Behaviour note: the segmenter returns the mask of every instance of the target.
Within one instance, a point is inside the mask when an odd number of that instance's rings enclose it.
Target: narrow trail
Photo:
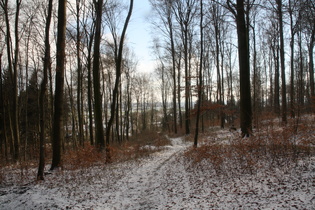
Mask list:
[[[176,161],[176,155],[185,150],[188,145],[183,142],[182,138],[173,138],[175,139],[170,139],[172,144],[162,151],[154,154],[151,158],[145,161],[138,167],[134,168],[121,179],[117,181],[116,185],[112,189],[114,193],[106,205],[108,209],[154,209],[163,206],[167,206],[167,199],[172,191],[168,182],[175,178],[170,176],[170,170]],[[180,170],[177,165],[175,170]],[[181,174],[184,175],[185,173],[183,169]]]
[[[183,156],[184,151],[192,144],[183,142],[182,138],[169,139],[173,142],[162,151],[154,153],[149,157],[115,164],[101,165],[75,170],[60,170],[46,177],[45,182],[30,182],[36,176],[36,169],[30,170],[26,185],[14,184],[0,187],[0,209],[13,210],[36,209],[96,209],[115,210],[180,209],[291,209],[314,209],[315,203],[315,156],[310,156],[302,158],[290,168],[286,167],[277,167],[269,170],[270,164],[262,161],[261,169],[253,174],[224,171],[225,175],[214,170],[210,161],[204,161],[192,167],[190,160]],[[13,170],[15,176],[8,172],[10,181],[18,180],[19,171]],[[235,170],[235,168],[227,166],[226,170]]]

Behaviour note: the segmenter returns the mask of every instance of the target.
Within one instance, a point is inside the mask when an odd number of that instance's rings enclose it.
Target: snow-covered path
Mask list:
[[[222,176],[214,171],[207,161],[198,166],[189,166],[189,160],[181,155],[191,143],[186,143],[180,138],[171,139],[172,145],[166,146],[164,150],[154,153],[149,157],[108,165],[101,165],[73,171],[61,170],[47,176],[45,182],[29,182],[35,178],[36,170],[29,173],[24,185],[18,184],[0,186],[0,209],[8,210],[13,209],[103,209],[107,210],[170,209],[314,209],[315,203],[315,157],[309,157],[300,162],[298,167],[283,171],[276,169],[261,171],[252,175],[248,174],[233,176]],[[17,179],[12,176],[11,181]]]
[[[169,185],[169,182],[173,180],[177,183],[179,183],[177,187],[182,189],[182,193],[189,192],[187,188],[186,182],[182,182],[186,177],[184,168],[178,168],[176,155],[187,147],[187,144],[183,143],[182,138],[175,138],[171,140],[172,145],[167,147],[167,149],[157,153],[153,154],[151,158],[143,161],[139,167],[134,168],[120,180],[116,184],[112,190],[116,192],[111,195],[108,203],[107,204],[107,208],[112,209],[160,209],[167,206],[177,204],[174,200],[169,204],[168,203],[173,186]],[[171,173],[170,171],[175,164],[178,173]],[[174,177],[176,176],[180,175],[182,177]],[[180,178],[183,180],[178,180]]]
[[[21,186],[17,184],[10,187],[0,188],[0,209],[101,209],[164,209],[178,206],[183,207],[183,202],[189,194],[187,178],[184,165],[178,162],[177,156],[191,144],[183,142],[182,138],[171,138],[172,145],[166,146],[164,150],[154,153],[150,157],[135,161],[129,161],[125,163],[114,164],[110,166],[96,167],[75,171],[60,171],[46,177],[45,182],[33,183]],[[30,175],[30,180],[34,179],[34,175]],[[178,196],[182,199],[177,200]]]

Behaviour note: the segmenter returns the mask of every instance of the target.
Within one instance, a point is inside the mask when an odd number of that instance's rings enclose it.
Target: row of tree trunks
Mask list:
[[[39,125],[46,113],[40,109],[41,118],[37,117],[36,125],[32,125],[32,120],[28,113],[32,108],[32,104],[27,101],[32,95],[31,86],[38,86],[37,77],[47,77],[50,81],[50,99],[48,99],[47,91],[42,84],[48,82],[43,79],[39,90],[34,92],[35,97],[42,105],[47,99],[52,104],[46,107],[53,107],[54,120],[45,121],[48,124],[54,122],[53,141],[54,155],[53,162],[60,162],[57,157],[64,138],[62,131],[67,123],[72,124],[72,136],[69,144],[82,144],[88,136],[91,144],[96,143],[101,148],[116,140],[121,142],[131,134],[147,129],[154,129],[154,110],[156,106],[152,94],[143,88],[147,82],[139,79],[139,96],[134,93],[132,82],[124,83],[126,78],[135,79],[124,70],[125,56],[119,52],[123,45],[124,37],[119,37],[116,30],[112,30],[116,43],[104,48],[114,47],[115,55],[110,58],[112,64],[105,63],[110,55],[103,56],[98,47],[106,43],[93,38],[101,31],[101,18],[106,12],[97,9],[108,6],[103,2],[95,0],[93,10],[92,27],[87,28],[86,22],[81,22],[85,13],[81,11],[84,2],[76,1],[76,8],[71,10],[76,19],[76,25],[69,26],[68,31],[72,26],[76,35],[66,41],[74,47],[68,49],[69,72],[60,69],[65,65],[60,59],[66,54],[60,55],[60,39],[58,34],[56,82],[52,81],[53,70],[49,66],[46,71],[40,72],[41,65],[40,50],[32,58],[32,19],[23,22],[23,1],[8,2],[8,0],[1,0],[0,4],[4,14],[2,34],[6,43],[2,46],[5,61],[1,70],[1,105],[2,137],[0,146],[16,160],[27,159],[27,152],[30,147],[39,143],[43,145],[48,131],[42,130],[40,138],[35,136],[33,144],[31,134],[38,135],[45,125]],[[295,117],[295,112],[304,107],[314,94],[314,74],[313,65],[314,37],[314,16],[312,12],[312,2],[291,0],[287,2],[292,13],[286,13],[286,2],[279,0],[266,2],[273,22],[265,37],[260,35],[260,31],[256,29],[256,13],[252,13],[253,1],[243,1],[246,39],[244,43],[239,41],[239,51],[240,57],[248,57],[249,51],[253,49],[253,93],[253,99],[242,100],[248,93],[243,91],[249,76],[249,68],[242,58],[239,58],[241,85],[241,126],[244,137],[250,135],[252,123],[244,122],[242,116],[249,115],[248,103],[253,102],[255,126],[259,125],[258,111],[265,103],[275,107],[274,112],[280,117],[285,125],[287,112],[286,102],[290,102],[291,116]],[[199,18],[200,6],[196,0],[174,1],[155,1],[164,4],[164,22],[166,41],[163,46],[165,50],[160,57],[162,65],[163,100],[164,129],[176,133],[178,128],[185,124],[185,134],[190,133],[194,110],[193,100],[196,95],[193,88],[197,86],[199,98],[199,86],[205,83],[203,99],[217,102],[223,106],[233,103],[233,94],[239,97],[236,89],[239,82],[233,78],[232,50],[233,43],[228,41],[225,36],[225,27],[220,28],[221,21],[226,23],[227,12],[225,2],[204,2],[207,10],[203,18],[207,19],[205,26],[205,36],[204,63],[200,62],[196,58],[199,52],[199,38],[196,23]],[[286,14],[290,14],[291,50],[291,86],[290,100],[285,99],[286,95],[285,69],[284,50],[285,38],[283,34],[285,29]],[[265,82],[269,84],[261,91],[261,66],[267,71],[267,65],[260,63],[261,50],[266,50],[266,63],[270,55],[270,73],[266,74]],[[71,106],[70,116],[65,116],[66,121],[62,123],[62,106],[67,106],[62,95],[68,93]],[[238,25],[241,25],[238,13],[239,1],[227,1]],[[70,72],[71,76],[67,78],[68,89],[64,90],[62,77]],[[224,112],[229,110],[220,109],[221,128],[225,124]],[[133,95],[137,104],[136,114],[132,111]],[[181,100],[185,100],[185,115],[181,113]],[[85,118],[89,120],[89,129],[84,130]],[[88,105],[83,104],[86,86]],[[86,106],[89,106],[89,115],[84,114]],[[223,15],[215,14],[218,9],[222,9]],[[246,41],[247,53],[241,48]],[[54,15],[60,23],[63,16]],[[259,41],[270,44],[261,47]],[[94,133],[93,116],[97,125]],[[13,88],[9,90],[2,90],[8,85]],[[211,14],[211,6],[215,6],[216,10]],[[114,72],[110,72],[110,65],[114,66]],[[52,90],[55,83],[56,87],[55,95]],[[97,110],[98,105],[101,113],[95,114]],[[43,70],[47,60],[45,54]],[[58,167],[60,163],[53,163],[54,167]],[[14,21],[14,28],[9,27]],[[33,67],[28,57],[33,60]],[[107,130],[104,135],[104,124]],[[198,74],[203,75],[201,81]],[[214,21],[209,21],[213,15]],[[238,34],[241,40],[243,34]],[[295,96],[294,88],[298,90]],[[88,81],[83,80],[87,75]],[[50,129],[52,125],[46,125]],[[68,120],[71,115],[72,121]],[[204,69],[203,73],[198,71]],[[93,102],[95,105],[93,113]],[[299,9],[303,6],[304,10]]]

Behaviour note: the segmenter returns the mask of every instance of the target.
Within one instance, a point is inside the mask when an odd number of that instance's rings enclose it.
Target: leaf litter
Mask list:
[[[95,166],[88,168],[73,170],[63,170],[55,171],[45,177],[45,181],[37,182],[33,181],[36,174],[36,168],[30,169],[22,181],[18,181],[18,172],[11,169],[2,168],[2,178],[7,181],[0,183],[0,209],[110,209],[250,209],[314,209],[315,203],[315,156],[302,156],[293,167],[286,165],[279,167],[272,167],[272,165],[264,165],[264,160],[256,164],[260,166],[253,172],[245,171],[230,163],[216,168],[206,159],[195,162],[185,154],[191,149],[191,143],[182,138],[171,138],[171,145],[165,146],[163,150],[154,153],[148,157],[117,163]],[[224,136],[225,142],[232,142],[227,138],[235,138],[231,132],[220,132],[215,141],[220,140],[220,136]],[[230,171],[232,167],[234,171]]]

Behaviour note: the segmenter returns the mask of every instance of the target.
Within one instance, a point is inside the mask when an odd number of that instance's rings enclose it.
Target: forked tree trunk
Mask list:
[[[125,21],[122,33],[120,39],[119,47],[117,57],[115,58],[116,68],[116,76],[115,85],[113,91],[113,97],[111,107],[111,114],[106,129],[106,151],[107,155],[106,156],[107,160],[105,161],[110,162],[111,156],[109,148],[110,140],[110,134],[111,130],[114,120],[115,114],[117,110],[116,109],[116,103],[118,95],[118,91],[121,76],[122,62],[122,57],[124,41],[126,32],[132,12],[133,8],[133,0],[130,0],[130,4],[128,14]]]

